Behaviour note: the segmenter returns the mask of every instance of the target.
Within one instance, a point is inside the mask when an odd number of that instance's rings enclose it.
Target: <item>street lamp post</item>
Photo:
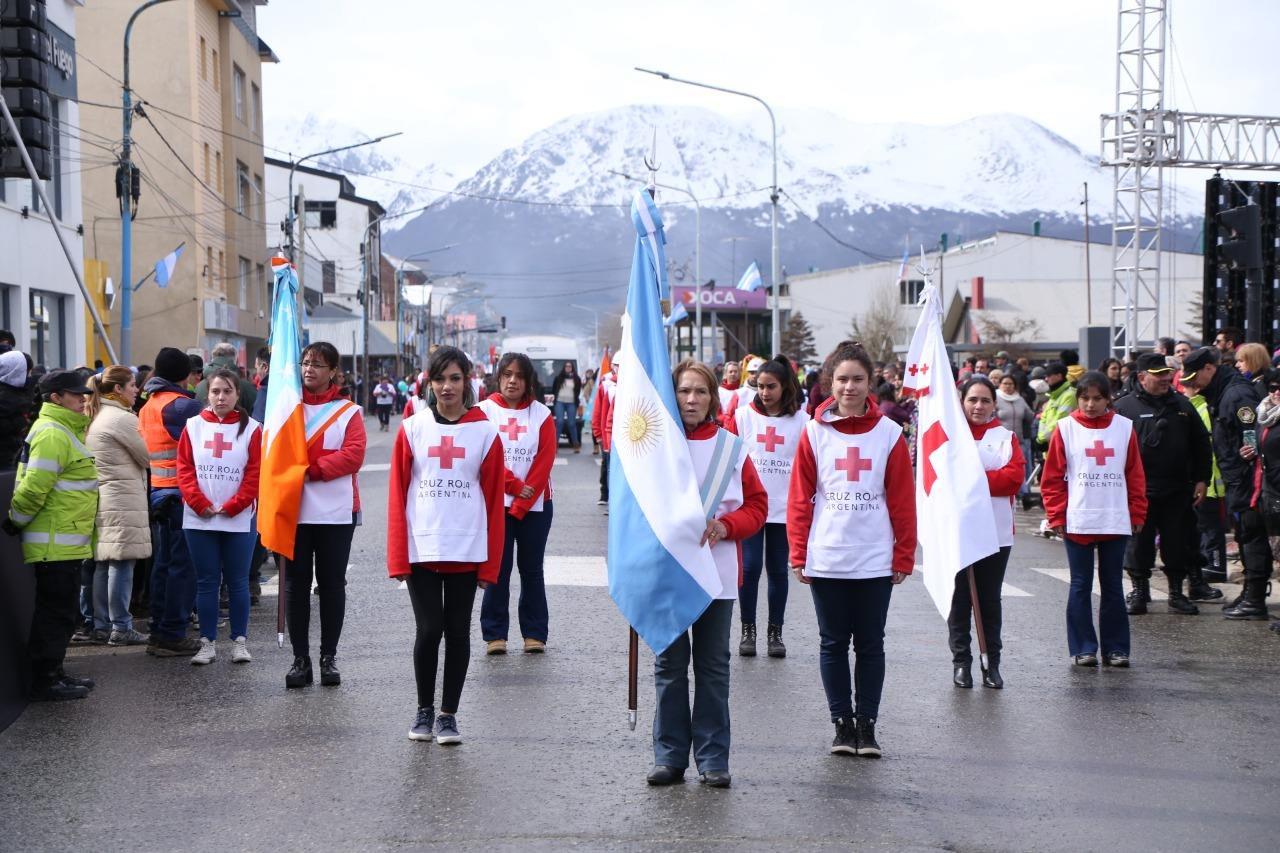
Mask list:
[[[593,357],[598,355],[600,351],[599,344],[599,315],[596,309],[581,305],[575,304],[570,304],[570,307],[591,313],[593,317],[594,328],[593,337]]]
[[[777,174],[777,133],[775,116],[770,106],[760,97],[746,92],[675,77],[665,72],[636,67],[635,70],[660,77],[667,80],[748,98],[760,103],[768,112],[772,130],[772,153],[773,157],[771,197],[771,286],[773,301],[771,318],[772,324],[772,332],[771,341],[774,355],[781,351],[780,303],[780,266],[778,232],[778,208],[779,194]]]
[[[401,358],[404,344],[403,339],[401,309],[403,298],[403,273],[405,265],[411,261],[422,259],[429,255],[454,248],[460,244],[452,243],[402,258],[398,263],[395,274],[395,298],[396,314],[395,318],[396,334],[396,370],[399,375],[402,365]],[[430,313],[428,308],[428,323]]]

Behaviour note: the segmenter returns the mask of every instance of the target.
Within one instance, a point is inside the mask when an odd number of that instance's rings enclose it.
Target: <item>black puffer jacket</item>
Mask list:
[[[29,418],[33,397],[31,391],[24,387],[20,388],[0,382],[0,471],[14,467],[29,427]]]
[[[1138,439],[1146,480],[1147,497],[1190,497],[1194,483],[1210,481],[1212,467],[1211,439],[1194,407],[1186,397],[1173,391],[1159,397],[1152,396],[1138,386],[1136,390],[1116,400],[1113,410],[1132,421]]]
[[[1259,388],[1247,380],[1232,367],[1224,364],[1219,366],[1212,380],[1202,391],[1211,415],[1214,452],[1224,481],[1228,511],[1241,512],[1249,509],[1252,503],[1254,465],[1244,460],[1239,454],[1247,430],[1257,430],[1256,407],[1262,398]]]

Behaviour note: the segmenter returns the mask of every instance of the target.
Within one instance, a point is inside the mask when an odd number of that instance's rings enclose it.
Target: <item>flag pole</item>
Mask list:
[[[288,559],[282,555],[278,555],[278,592],[277,615],[277,636],[278,648],[282,649],[285,635],[286,593],[286,574]]]
[[[630,730],[634,731],[637,725],[638,667],[638,634],[634,628],[630,628],[629,633],[628,689],[628,718]]]
[[[968,576],[973,621],[978,640],[980,667],[985,680],[989,670],[989,663],[988,650],[982,618],[981,609],[979,602],[975,574],[975,567],[971,565],[964,570]]]

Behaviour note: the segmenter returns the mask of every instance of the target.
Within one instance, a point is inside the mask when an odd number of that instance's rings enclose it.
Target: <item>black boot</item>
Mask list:
[[[768,646],[768,656],[774,658],[786,658],[787,650],[782,640],[782,626],[769,624],[767,628]]]
[[[292,667],[287,674],[285,680],[287,688],[297,688],[313,683],[313,671],[310,656],[307,657],[296,657]]]
[[[1149,579],[1132,577],[1132,590],[1126,595],[1126,612],[1130,615],[1141,615],[1147,613],[1147,605],[1150,601],[1150,594]]]
[[[1225,610],[1223,614],[1225,618],[1237,620],[1263,620],[1268,618],[1268,612],[1266,602],[1266,595],[1269,584],[1266,579],[1245,579],[1242,595],[1238,604]]]
[[[963,688],[973,688],[973,681],[971,671],[971,666],[967,664],[955,664],[953,674],[953,682],[956,687]]]
[[[1222,592],[1205,581],[1202,569],[1199,565],[1192,565],[1188,571],[1188,584],[1187,597],[1192,601],[1209,601],[1223,598]]]
[[[756,656],[756,628],[755,623],[742,622],[742,635],[739,648],[739,656],[751,657]]]
[[[1199,612],[1197,607],[1183,594],[1182,589],[1183,582],[1181,577],[1173,575],[1167,573],[1169,592],[1168,606],[1169,612],[1187,615],[1195,615]]]
[[[989,660],[987,668],[983,674],[983,686],[992,689],[1003,689],[1004,683],[999,670],[999,660]]]
[[[321,655],[319,660],[320,672],[320,681],[323,686],[335,686],[340,685],[341,681],[340,673],[335,664],[335,655]]]

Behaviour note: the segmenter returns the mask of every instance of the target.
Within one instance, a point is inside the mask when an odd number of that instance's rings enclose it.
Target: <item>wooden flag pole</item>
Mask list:
[[[633,627],[629,632],[628,690],[628,716],[630,729],[635,730],[637,723],[638,666],[638,635]]]
[[[964,570],[968,576],[973,621],[977,636],[980,654],[980,665],[984,678],[988,675],[989,661],[985,634],[975,578],[974,566],[969,566]]]
[[[277,634],[278,648],[282,649],[285,635],[286,591],[286,574],[288,559],[278,554],[278,595],[277,618]]]

